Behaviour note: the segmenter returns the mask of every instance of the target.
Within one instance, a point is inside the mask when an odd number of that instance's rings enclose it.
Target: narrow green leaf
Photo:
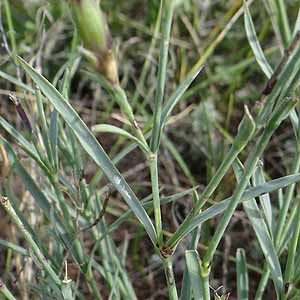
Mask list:
[[[246,258],[245,254],[244,249],[239,248],[238,250],[237,248],[236,259],[237,281],[237,291],[238,295],[237,299],[240,300],[248,300],[248,289],[249,291],[248,275],[246,262]]]
[[[34,160],[39,161],[38,154],[34,147],[13,127],[4,119],[0,116],[0,126],[10,134],[19,144]]]
[[[29,256],[29,252],[28,250],[24,248],[14,244],[8,241],[1,239],[0,240],[0,247],[11,249],[11,250],[20,254],[24,256]]]
[[[155,99],[154,115],[153,124],[153,128],[150,147],[153,153],[157,151],[159,145],[161,129],[161,121],[163,101],[165,89],[166,73],[168,57],[169,41],[170,37],[172,20],[174,9],[174,0],[166,0],[162,2],[162,12],[161,31],[162,37],[160,43],[160,53],[158,69],[157,84]]]
[[[293,35],[292,37],[293,39],[296,35],[298,31],[299,33],[300,29],[300,8],[299,6],[297,18],[294,26]]]
[[[110,225],[108,230],[103,237],[106,235],[111,233],[118,228],[123,223],[129,219],[132,213],[132,209],[129,209]],[[192,192],[196,189],[194,188],[181,192],[173,195],[164,197],[161,198],[161,205],[165,205],[169,203],[172,203],[184,197],[185,196],[192,194]],[[153,201],[150,197],[150,201],[148,196],[142,203],[142,204],[145,209],[149,209],[153,207]]]
[[[92,127],[92,131],[96,133],[102,132],[111,133],[123,136],[129,139],[135,140],[136,142],[137,138],[130,134],[130,133],[123,129],[112,125],[106,124],[98,124],[93,126]]]
[[[82,146],[89,155],[103,171],[107,177],[119,192],[140,221],[143,225],[153,243],[156,244],[156,233],[152,223],[149,217],[134,193],[118,170],[114,165],[102,147],[74,109],[55,88],[53,85],[37,72],[26,62],[23,59],[19,58],[21,65],[32,79],[38,86],[55,108],[62,116],[66,122],[74,132]]]
[[[283,279],[280,265],[276,250],[272,240],[269,234],[267,226],[262,217],[258,206],[254,198],[250,200],[244,202],[243,205],[246,212],[258,239],[261,248],[263,252],[271,272],[277,293],[279,296],[283,287]]]
[[[195,216],[189,224],[181,231],[179,236],[175,233],[167,242],[168,245],[172,245],[183,238],[195,228],[204,222],[210,219],[223,212],[228,206],[232,198],[230,197],[218,203],[213,205],[209,208]],[[300,181],[300,173],[295,174],[287,176],[276,179],[268,182],[262,185],[257,186],[248,188],[244,193],[241,199],[241,202],[260,196],[266,193],[270,193],[279,189]]]
[[[276,291],[277,297],[279,299],[283,286],[283,278],[280,264],[276,249],[266,224],[259,208],[254,197],[252,199],[243,202],[243,206],[246,213],[250,221],[256,235],[272,276]],[[233,166],[237,181],[239,181],[244,171],[243,165],[237,160]]]
[[[55,167],[57,168],[58,164],[58,155],[57,151],[58,137],[58,120],[57,111],[53,110],[51,114],[49,132],[49,136],[51,151],[53,158]]]
[[[199,256],[196,250],[187,250],[189,251],[185,251],[185,256],[188,273],[194,297],[194,299],[201,300],[203,299],[203,294],[201,282],[202,279],[200,273],[201,275],[200,261]]]
[[[261,208],[262,206],[262,211],[264,215],[264,218],[268,227],[268,229],[271,236],[272,234],[272,208],[271,204],[270,195],[267,193],[259,197]],[[263,168],[263,164],[259,163],[253,176],[253,182],[255,186],[258,185],[263,184],[266,182],[264,177]]]
[[[170,152],[170,153],[173,157],[180,167],[185,176],[189,179],[192,185],[196,185],[196,181],[183,157],[182,156],[175,145],[174,145],[172,141],[168,139],[169,138],[165,135],[163,135],[162,143],[163,141],[163,143],[167,148]]]
[[[115,134],[120,135],[124,137],[134,141],[138,143],[143,150],[147,152],[148,149],[146,147],[140,140],[125,130],[121,128],[108,124],[97,124],[92,127],[92,131],[95,133],[103,132]]]
[[[16,300],[16,298],[14,296],[6,286],[3,282],[1,278],[0,279],[0,294],[1,296],[2,294],[1,299],[3,295],[6,298],[4,299],[11,300]]]
[[[272,75],[273,71],[271,67],[267,61],[261,47],[258,39],[256,33],[252,19],[247,3],[244,0],[244,18],[245,28],[247,36],[249,42],[255,57],[262,70],[269,79]]]
[[[203,65],[193,70],[192,70],[180,84],[172,94],[167,102],[164,107],[162,112],[161,121],[161,127],[163,127],[164,126],[168,116],[169,116],[174,108],[181,98],[182,96],[194,80],[203,69],[205,65]]]
[[[277,0],[275,1],[277,8],[277,13],[278,23],[279,29],[281,33],[283,42],[284,42],[284,47],[288,47],[287,46],[291,38],[291,32],[289,23],[288,18],[286,5],[284,0]]]
[[[26,84],[23,84],[25,83],[19,81],[19,80],[12,76],[7,74],[0,70],[0,77],[1,77],[6,80],[16,85],[17,86],[18,86],[27,91],[32,93],[33,94],[35,93],[34,89],[33,89]]]

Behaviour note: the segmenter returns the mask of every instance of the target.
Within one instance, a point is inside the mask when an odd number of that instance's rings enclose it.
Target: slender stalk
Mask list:
[[[94,278],[91,269],[89,272],[89,270],[84,274],[86,281],[87,281],[90,288],[94,295],[95,295],[96,299],[101,300],[103,299],[100,293],[99,288]]]
[[[190,299],[191,295],[190,280],[187,265],[186,265],[184,270],[182,282],[180,299]],[[199,242],[201,229],[201,225],[200,225],[194,229],[191,234],[191,239],[187,248],[187,250],[197,250],[197,246]],[[197,191],[194,191],[194,205],[195,203],[196,205],[199,200],[198,194]]]
[[[153,199],[153,203],[155,222],[155,227],[156,229],[158,246],[162,246],[163,241],[162,226],[160,203],[159,187],[158,176],[158,168],[157,155],[153,154],[149,157],[150,165],[151,180]]]
[[[26,240],[30,245],[33,251],[37,258],[44,268],[50,277],[58,287],[61,287],[61,281],[58,276],[52,268],[45,257],[32,237],[29,232],[25,229],[24,225],[21,220],[18,216],[7,197],[2,196],[1,199],[1,203],[4,208],[9,215],[20,230],[24,236]]]
[[[286,223],[287,214],[290,207],[291,201],[292,201],[295,188],[295,184],[293,184],[288,187],[287,195],[284,202],[283,206],[280,211],[279,216],[279,220],[278,225],[276,231],[275,239],[275,243],[276,247],[278,247],[282,238],[282,234]],[[292,174],[298,173],[300,168],[300,153],[297,153],[297,157],[295,162],[293,165]]]
[[[295,188],[295,184],[289,185],[283,206],[280,211],[279,216],[279,220],[275,235],[275,246],[279,256],[282,251],[282,244],[283,240],[287,233],[291,225],[297,211],[297,209],[293,209],[290,214],[287,221],[286,220],[288,212],[294,193]],[[255,297],[255,300],[261,300],[270,275],[270,272],[266,263],[264,266],[263,273],[258,286]],[[300,168],[300,154],[298,151],[296,159],[292,169],[292,174],[298,173]]]
[[[290,245],[288,249],[288,258],[285,273],[284,279],[285,283],[290,283],[291,280],[294,273],[294,265],[296,254],[299,239],[300,235],[300,205],[298,202],[297,213],[296,224]]]
[[[51,151],[48,135],[48,127],[47,123],[44,109],[43,104],[41,92],[39,88],[37,87],[36,86],[35,92],[36,96],[36,100],[38,112],[39,121],[41,128],[41,132],[44,146],[46,150],[48,157],[48,158],[51,162],[52,167],[55,165],[53,155]]]
[[[170,300],[178,300],[178,296],[177,292],[175,279],[173,270],[172,261],[172,256],[168,256],[168,257],[163,259],[163,263],[167,282],[169,297]]]
[[[276,0],[276,2],[278,13],[278,20],[283,41],[284,45],[286,48],[291,38],[291,32],[289,23],[287,13],[284,2],[283,0]]]
[[[245,190],[259,160],[262,154],[275,130],[279,126],[281,122],[287,115],[297,102],[295,101],[288,102],[284,101],[273,114],[273,116],[267,125],[263,133],[259,139],[256,147],[254,151],[247,160],[247,164],[242,178],[236,190],[233,195],[232,199],[226,211],[218,225],[215,233],[209,245],[204,257],[203,262],[203,266],[206,267],[210,266],[211,261],[228,225],[233,214]]]
[[[232,200],[219,224],[206,252],[203,260],[203,264],[208,266],[209,265],[223,235],[232,216],[238,204],[243,193],[246,188],[251,177],[262,153],[272,135],[273,131],[268,131],[270,132],[265,131],[258,142],[257,147],[253,154],[249,159],[249,163],[246,168],[243,176],[240,183],[233,196]]]
[[[152,63],[150,57],[152,57],[154,52],[157,41],[159,37],[159,32],[161,21],[162,6],[162,2],[161,2],[156,21],[152,39],[149,48],[141,73],[138,83],[133,96],[132,99],[132,106],[138,110],[140,110],[141,106],[143,106],[143,103],[138,105],[137,106],[137,101],[140,94],[144,86],[147,74]]]
[[[203,300],[209,300],[211,299],[210,296],[209,277],[210,271],[210,267],[205,266],[202,264],[200,265],[201,271],[200,275],[201,277],[201,282],[203,294]]]
[[[203,206],[218,186],[224,176],[238,155],[244,148],[252,137],[254,133],[255,129],[255,125],[252,117],[249,112],[245,106],[245,115],[239,126],[238,133],[229,151],[226,155],[223,161],[215,174],[201,195],[200,194],[199,200],[195,205],[193,210],[182,223],[174,234],[167,243],[167,246],[174,248],[183,237],[187,234],[187,230],[189,225],[192,221],[194,216],[198,214]]]
[[[54,189],[63,213],[64,218],[67,222],[67,226],[68,232],[72,235],[73,239],[72,248],[75,259],[86,279],[88,284],[90,287],[96,298],[96,299],[101,300],[102,298],[97,287],[97,284],[93,275],[89,271],[84,268],[85,264],[85,260],[82,246],[79,239],[75,236],[75,232],[74,225],[63,195],[59,187],[58,180],[56,176],[54,176],[51,181],[53,185]]]
[[[7,22],[9,35],[12,50],[13,60],[16,65],[18,65],[17,56],[17,49],[15,37],[13,22],[10,8],[8,0],[4,0],[4,5]]]
[[[154,121],[150,147],[152,152],[154,153],[157,151],[159,144],[161,125],[161,121],[162,107],[165,88],[166,76],[166,72],[168,56],[168,52],[170,35],[171,29],[172,19],[174,8],[174,0],[163,0],[162,17],[161,27],[162,37],[160,44],[160,52],[158,73],[156,94],[155,96],[155,100]]]
[[[16,300],[16,299],[0,278],[0,294],[4,295],[7,298],[5,299],[12,300]]]
[[[265,288],[267,284],[270,273],[270,269],[269,271],[267,264],[265,262],[264,266],[263,273],[260,280],[255,296],[254,300],[261,300],[264,293]]]

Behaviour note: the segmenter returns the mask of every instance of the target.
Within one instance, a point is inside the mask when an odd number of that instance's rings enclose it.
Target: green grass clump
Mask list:
[[[5,92],[12,101],[8,104],[17,113],[0,116],[0,148],[2,180],[0,185],[2,212],[10,221],[7,238],[0,239],[0,246],[6,249],[3,275],[0,281],[0,295],[8,299],[22,298],[47,299],[137,299],[147,291],[146,277],[154,276],[141,260],[156,261],[164,271],[165,282],[149,292],[149,297],[189,300],[194,299],[263,299],[268,284],[275,288],[272,297],[282,300],[299,298],[299,262],[300,209],[297,184],[300,180],[299,124],[300,42],[299,12],[293,29],[288,18],[289,7],[282,1],[265,1],[265,12],[270,18],[257,35],[250,11],[252,2],[235,1],[222,17],[222,22],[207,32],[200,33],[199,9],[193,1],[162,0],[159,5],[149,0],[149,27],[120,12],[122,6],[93,0],[65,1],[33,5],[12,4],[5,0],[1,6],[1,30],[5,52],[0,75],[8,87],[14,86],[14,91]],[[292,164],[283,158],[283,164],[291,164],[273,180],[272,172],[262,162],[278,130],[290,129],[289,141],[294,151]],[[215,286],[220,263],[218,247],[229,236],[228,227],[236,222],[237,214],[246,228],[246,234],[255,246],[241,243],[233,251],[233,257],[225,244],[222,268],[228,268],[228,260],[237,264],[229,267],[236,272],[235,279],[225,277]],[[137,46],[144,56],[157,57],[157,65],[147,58],[138,68],[140,76],[134,74],[135,55],[117,49],[118,37],[113,38],[123,25],[125,38],[131,41],[132,28],[152,39]],[[227,61],[234,60],[234,65],[223,67],[213,55],[219,45],[223,45],[222,59],[226,60],[230,47],[235,47],[234,25],[243,33],[243,46]],[[258,89],[243,99],[244,109],[238,104],[238,90],[249,86],[253,74],[265,79]],[[102,116],[96,119],[91,116],[98,106],[89,109],[89,119],[83,114],[90,104],[83,101],[88,94],[101,99]],[[277,45],[264,52],[261,41],[274,32]],[[204,124],[197,125],[196,136],[180,128],[192,128],[198,116]],[[216,91],[216,82],[225,80],[228,89]],[[192,160],[201,161],[201,176],[196,173]],[[28,20],[23,29],[16,17],[27,15]],[[89,71],[77,72],[83,57]],[[180,218],[176,216],[180,202],[186,210]],[[140,162],[144,176],[137,174],[135,161]],[[203,48],[197,48],[197,60],[193,51],[202,44],[201,33],[206,37]],[[43,45],[35,45],[33,36],[38,36]],[[123,162],[130,166],[128,172],[121,171]],[[228,104],[217,103],[217,98],[228,99]],[[80,98],[81,105],[71,100],[74,95]],[[186,154],[178,140],[185,140]],[[134,178],[135,184],[129,184],[128,173]],[[164,197],[164,189],[171,191],[171,195]],[[191,110],[195,110],[190,119],[185,117]],[[132,277],[134,268],[138,273],[138,279]],[[208,86],[214,86],[214,92],[209,92]],[[170,183],[163,178],[169,173]],[[269,57],[277,61],[275,68]],[[128,2],[133,11],[135,2]],[[198,144],[192,155],[187,154]],[[83,113],[78,112],[78,106],[83,107]],[[238,23],[244,15],[243,25]],[[173,229],[170,219],[177,225]],[[10,277],[15,277],[16,287]],[[104,13],[109,12],[108,22]],[[201,103],[197,103],[200,91]]]

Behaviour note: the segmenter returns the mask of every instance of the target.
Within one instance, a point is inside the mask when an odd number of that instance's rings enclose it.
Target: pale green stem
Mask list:
[[[5,299],[12,300],[16,300],[16,299],[10,291],[2,281],[0,278],[0,294],[4,295],[7,298]]]
[[[169,296],[169,300],[178,300],[178,296],[177,292],[175,279],[173,270],[172,261],[172,256],[170,256],[168,257],[163,259],[163,263],[167,282]]]
[[[13,60],[16,65],[18,65],[17,56],[17,50],[15,36],[13,23],[12,19],[11,12],[8,0],[4,0],[4,5],[7,22],[8,27],[8,31],[11,45],[12,50]]]
[[[169,42],[171,29],[172,20],[174,9],[174,0],[164,0],[163,2],[161,27],[162,37],[160,44],[160,52],[158,73],[156,94],[155,97],[155,108],[154,113],[153,128],[151,142],[151,151],[156,154],[159,144],[161,125],[161,118],[163,101],[165,88],[166,76],[166,72],[168,57]]]
[[[45,257],[32,237],[29,232],[25,229],[24,225],[7,198],[5,197],[1,197],[1,203],[2,205],[13,221],[15,223],[22,233],[26,240],[32,248],[33,252],[45,270],[54,282],[58,287],[61,287],[61,281],[58,276],[52,268]]]
[[[292,108],[296,105],[297,101],[292,101],[290,102],[283,102],[273,114],[273,116],[268,123],[262,135],[259,139],[256,147],[248,159],[245,170],[240,182],[237,187],[232,197],[232,199],[221,220],[218,225],[214,235],[212,238],[204,257],[203,262],[204,268],[209,266],[217,248],[231,219],[234,212],[244,192],[248,185],[250,179],[261,156],[276,128],[280,125],[281,121],[285,118]]]
[[[295,184],[293,184],[288,187],[287,195],[284,202],[283,206],[280,210],[279,218],[279,222],[276,230],[275,241],[276,248],[278,249],[280,242],[282,238],[282,234],[286,223],[287,214],[290,207],[291,201],[292,201],[295,188]],[[292,173],[293,174],[298,173],[300,168],[300,152],[297,156],[296,161],[293,166]]]
[[[210,268],[209,266],[205,266],[202,264],[200,265],[201,271],[201,275],[200,273],[201,278],[201,282],[203,294],[203,300],[211,300],[210,295],[209,277],[210,272]]]
[[[238,133],[229,151],[215,174],[205,189],[200,196],[193,210],[182,223],[177,230],[173,236],[167,241],[167,246],[174,249],[180,240],[188,233],[187,230],[195,215],[197,215],[203,206],[218,186],[224,176],[238,155],[244,148],[252,137],[254,133],[255,129],[255,125],[251,115],[245,106],[245,114],[243,119],[240,123]]]
[[[280,211],[279,216],[279,221],[278,225],[276,229],[275,240],[275,246],[279,255],[282,250],[282,242],[284,238],[287,233],[289,228],[291,225],[297,210],[293,210],[289,216],[287,223],[286,220],[288,212],[293,196],[295,188],[295,184],[293,184],[288,187],[287,192],[283,206]],[[258,286],[255,297],[255,300],[261,300],[270,275],[270,271],[265,263],[263,273]],[[296,160],[291,173],[294,174],[299,172],[300,166],[300,155],[298,152]]]
[[[161,206],[160,199],[159,191],[158,172],[158,165],[157,156],[156,154],[152,154],[149,158],[150,167],[151,179],[152,190],[153,198],[153,205],[154,211],[155,225],[157,236],[158,247],[162,246],[163,240],[162,228],[161,211],[160,204]]]
[[[290,283],[291,280],[294,273],[294,263],[295,261],[297,248],[300,235],[300,205],[298,202],[296,224],[293,234],[291,242],[288,248],[288,258],[285,273],[284,279],[285,283]]]

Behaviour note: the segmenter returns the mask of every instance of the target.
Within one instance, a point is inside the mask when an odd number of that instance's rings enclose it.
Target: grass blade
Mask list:
[[[245,253],[244,249],[239,248],[238,250],[237,248],[236,258],[236,262],[237,268],[236,266],[237,274],[237,291],[238,295],[237,299],[242,300],[248,300],[248,292],[249,288],[248,279],[248,275],[246,261]]]
[[[58,120],[57,111],[53,110],[51,114],[49,132],[49,136],[51,151],[51,153],[53,157],[53,162],[56,169],[58,166],[58,155],[57,151],[58,145]]]
[[[147,147],[137,138],[125,130],[121,128],[108,124],[100,124],[92,126],[92,130],[95,134],[96,133],[102,132],[115,134],[120,135],[126,138],[134,141],[138,143],[141,148],[146,152],[148,151]]]
[[[273,71],[271,67],[267,61],[261,47],[257,36],[255,30],[251,15],[247,4],[245,0],[244,5],[244,19],[246,34],[255,57],[262,70],[267,77],[267,78],[271,78]]]
[[[163,109],[161,119],[161,127],[163,127],[165,123],[167,118],[171,113],[174,108],[181,98],[182,96],[194,80],[203,69],[205,65],[201,65],[201,66],[191,71],[177,88],[172,94]]]
[[[287,46],[291,38],[291,32],[287,14],[287,11],[285,3],[283,0],[277,0],[276,2],[277,10],[277,14],[279,29],[281,33],[285,48]]]
[[[0,279],[0,295],[2,295],[6,298],[4,299],[12,300],[16,300],[16,298],[14,296],[6,286],[3,282],[1,278]]]
[[[158,148],[160,138],[161,126],[161,120],[163,101],[165,87],[166,77],[166,72],[168,56],[168,52],[170,35],[171,29],[172,19],[174,8],[174,0],[166,0],[163,1],[161,29],[162,34],[162,38],[160,44],[160,53],[158,73],[157,84],[157,88],[155,98],[155,105],[153,125],[153,130],[151,140],[151,151],[156,152]]]
[[[276,290],[278,296],[279,296],[283,287],[283,279],[280,265],[276,250],[272,240],[269,234],[267,225],[265,223],[262,216],[261,217],[260,211],[255,199],[253,199],[244,202],[243,205],[246,212],[258,239],[261,248],[263,252],[267,262],[272,275]]]
[[[254,197],[250,200],[243,202],[243,206],[246,213],[250,221],[256,235],[272,276],[276,291],[277,297],[279,299],[283,286],[283,278],[280,264],[276,249],[266,224]],[[233,167],[238,183],[242,177],[244,172],[244,168],[242,164],[237,160]]]
[[[203,293],[202,286],[200,283],[202,279],[201,278],[200,273],[201,275],[200,261],[199,256],[196,250],[187,250],[189,251],[185,251],[185,255],[186,263],[188,271],[189,278],[190,280],[193,293],[194,299],[201,300],[203,299]]]
[[[262,185],[257,186],[248,188],[243,194],[241,198],[241,202],[249,200],[252,198],[258,197],[264,194],[272,192],[290,185],[296,182],[300,182],[300,173],[295,174],[287,176],[272,180]],[[177,243],[177,239],[180,240],[189,233],[195,228],[204,222],[216,216],[224,211],[228,206],[232,198],[230,197],[218,203],[213,205],[209,208],[195,216],[192,221],[184,229],[181,233],[180,236],[176,237],[176,242],[172,236],[167,243],[169,246]]]
[[[30,255],[28,250],[24,248],[14,244],[8,241],[1,239],[0,240],[0,247],[5,247],[3,248],[11,249],[11,250],[24,256],[28,256]]]
[[[134,193],[118,170],[114,165],[102,147],[71,105],[66,100],[55,88],[53,85],[37,72],[26,62],[23,59],[19,58],[20,63],[24,69],[45,95],[55,108],[62,116],[66,122],[74,132],[82,146],[89,155],[103,171],[107,177],[119,192],[140,221],[143,225],[154,245],[156,241],[156,233],[152,223],[149,217]]]
[[[4,79],[25,90],[32,93],[33,94],[35,93],[34,89],[30,87],[26,84],[20,81],[14,77],[8,74],[7,74],[0,70],[0,77]]]
[[[292,38],[294,38],[298,31],[300,31],[300,6],[299,8],[297,17],[294,27],[293,34]]]
[[[264,218],[268,227],[270,235],[271,233],[272,235],[272,208],[271,203],[270,196],[268,193],[259,197],[261,208],[262,206],[262,211],[264,215]],[[259,163],[254,174],[253,179],[254,186],[266,183],[263,172],[262,163]]]

